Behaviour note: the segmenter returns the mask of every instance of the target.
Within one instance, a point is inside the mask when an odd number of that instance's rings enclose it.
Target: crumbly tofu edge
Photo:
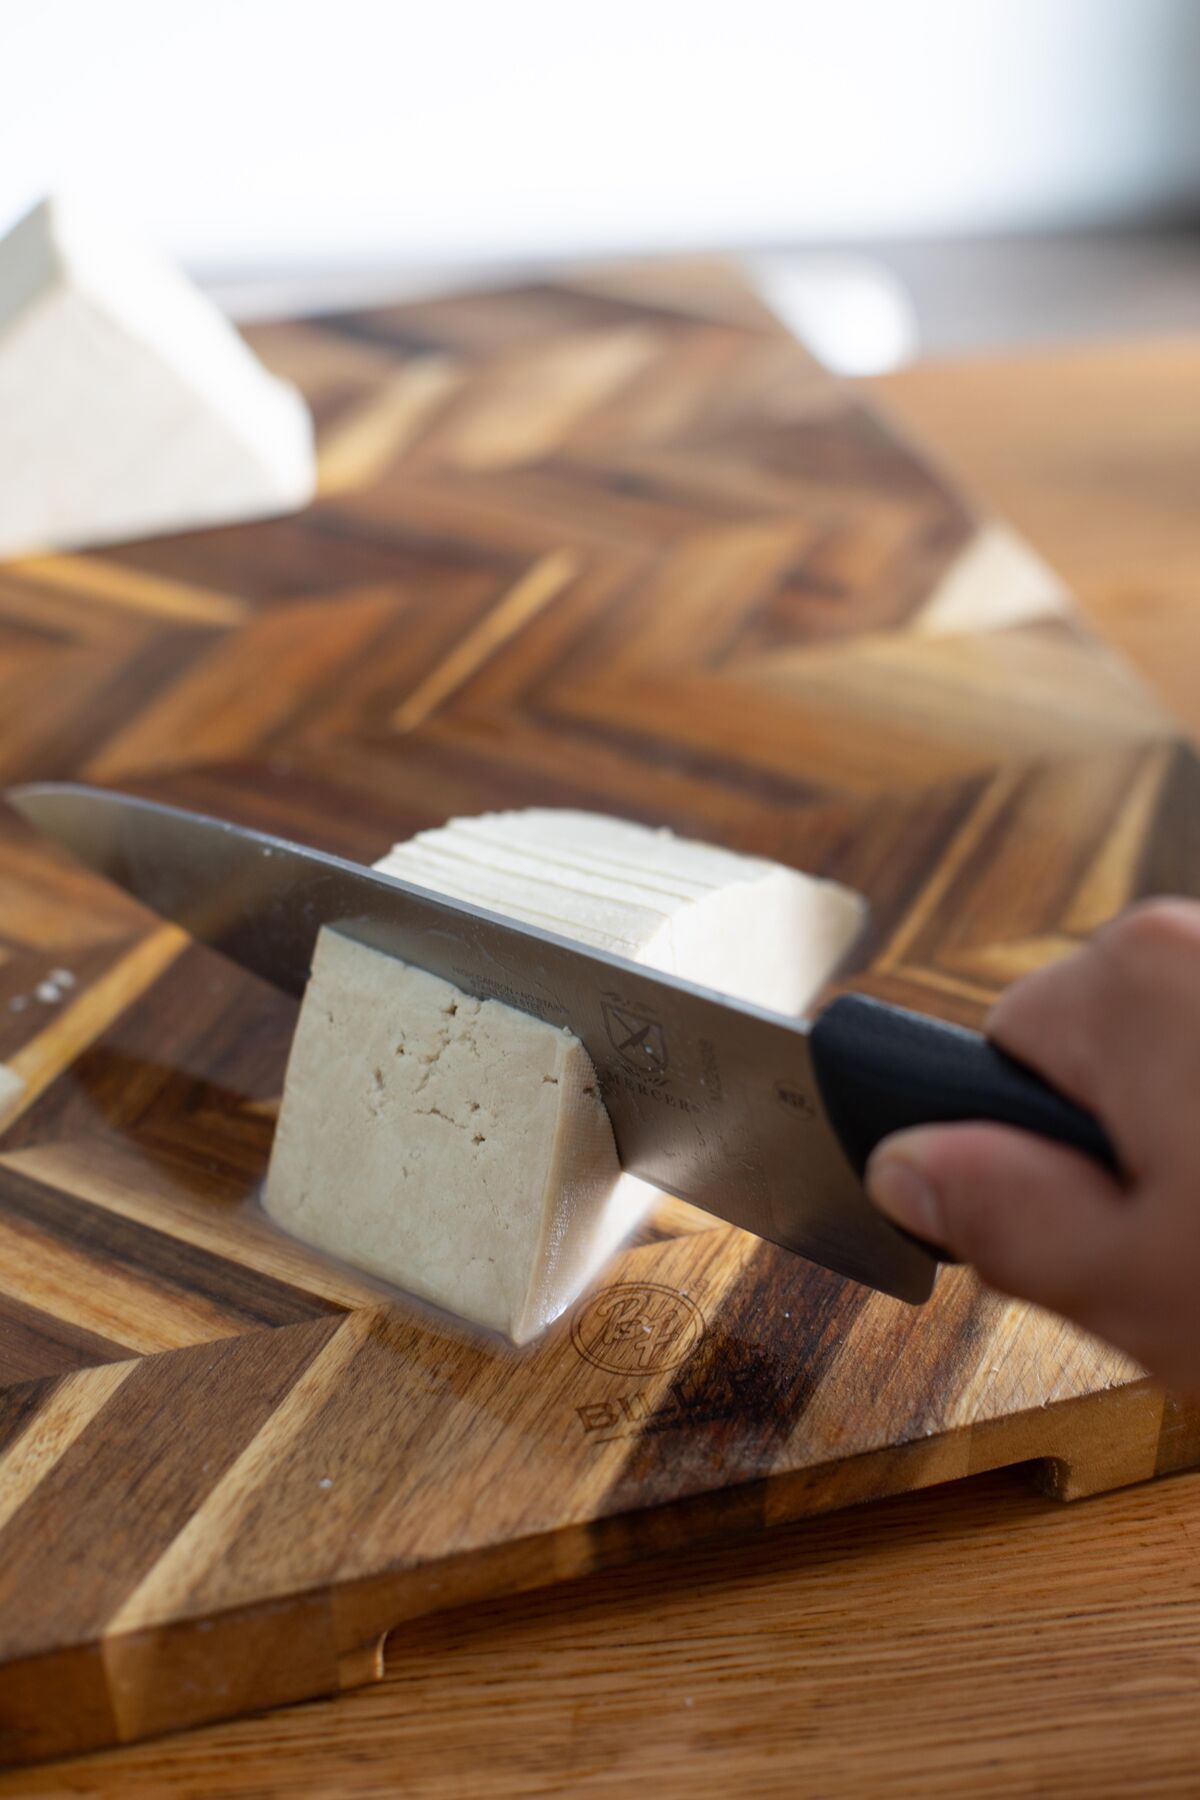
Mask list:
[[[653,1193],[620,1174],[610,1125],[588,1054],[570,1033],[492,1000],[477,1001],[447,982],[332,932],[320,934],[310,984],[293,1041],[264,1200],[268,1215],[300,1238],[436,1305],[524,1342],[560,1314],[607,1252],[640,1216]],[[484,1057],[515,1041],[543,1072],[541,1083],[519,1082],[530,1101],[530,1133],[503,1154],[533,1156],[527,1168],[498,1166],[501,1190],[510,1198],[510,1234],[489,1278],[470,1261],[484,1252],[489,1217],[454,1219],[454,1195],[426,1197],[416,1222],[436,1242],[440,1227],[449,1253],[439,1265],[402,1242],[415,1223],[411,1215],[388,1243],[384,1189],[388,1153],[402,1163],[412,1094],[389,1098],[371,1074],[400,1025],[392,1009],[407,994],[410,1001],[451,1006],[484,1041]],[[366,1139],[356,1181],[364,1185],[360,1204],[339,1207],[307,1183],[314,1134],[357,1129],[349,1121],[360,1113]],[[482,1174],[474,1198],[486,1194],[487,1173],[471,1169],[467,1148],[450,1139],[452,1156],[468,1156],[460,1178],[462,1194]],[[359,1008],[367,1013],[352,1051],[341,1049]],[[450,1236],[455,1229],[477,1233],[477,1242],[464,1234],[459,1268]],[[504,1083],[502,1060],[488,1074]],[[316,1104],[328,1109],[328,1123],[312,1110]]]

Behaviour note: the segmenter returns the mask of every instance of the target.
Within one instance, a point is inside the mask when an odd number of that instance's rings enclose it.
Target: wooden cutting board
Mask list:
[[[810,361],[727,270],[670,265],[256,331],[256,347],[309,394],[320,426],[322,497],[301,517],[0,569],[0,779],[81,776],[221,813],[364,858],[452,813],[534,803],[606,809],[829,873],[870,896],[874,923],[848,985],[971,1023],[1009,980],[1067,949],[1133,895],[1200,889],[1200,783],[1195,756],[1152,696],[1076,622],[1055,580]],[[60,1754],[359,1684],[378,1672],[382,1634],[404,1618],[682,1544],[1014,1462],[1034,1461],[1053,1491],[1071,1497],[1200,1462],[1200,1421],[1104,1346],[951,1270],[922,1310],[868,1292],[669,1201],[566,1318],[525,1352],[509,1351],[278,1238],[256,1208],[295,1009],[70,865],[6,814],[0,824],[0,1231],[0,1753],[9,1762]]]

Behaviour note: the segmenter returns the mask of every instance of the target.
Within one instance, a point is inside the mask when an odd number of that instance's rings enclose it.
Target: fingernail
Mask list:
[[[935,1243],[939,1242],[942,1228],[940,1204],[935,1190],[923,1174],[909,1161],[886,1151],[873,1157],[867,1167],[865,1180],[868,1193],[873,1203],[896,1224],[922,1238]]]

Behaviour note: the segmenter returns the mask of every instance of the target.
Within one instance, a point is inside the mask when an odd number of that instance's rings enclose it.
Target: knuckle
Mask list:
[[[1156,963],[1163,954],[1173,959],[1185,950],[1200,951],[1200,905],[1185,900],[1160,897],[1135,903],[1109,924],[1097,941],[1109,960],[1121,968],[1139,968],[1149,961]]]
[[[1077,1071],[1088,1068],[1092,1051],[1091,1033],[1080,1028],[1083,1007],[1095,978],[1087,950],[1080,950],[1022,978],[1005,991],[987,1014],[986,1029],[989,1036],[1009,1053],[1039,1066],[1051,1057],[1059,1082],[1075,1080]]]

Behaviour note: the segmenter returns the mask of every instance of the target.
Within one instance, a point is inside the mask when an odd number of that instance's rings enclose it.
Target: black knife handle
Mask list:
[[[1121,1171],[1113,1146],[1097,1119],[979,1034],[857,994],[837,998],[820,1014],[811,1029],[810,1048],[817,1081],[829,1120],[847,1157],[860,1175],[877,1143],[895,1131],[922,1124],[980,1120],[1016,1126],[1085,1153],[1118,1176]]]

